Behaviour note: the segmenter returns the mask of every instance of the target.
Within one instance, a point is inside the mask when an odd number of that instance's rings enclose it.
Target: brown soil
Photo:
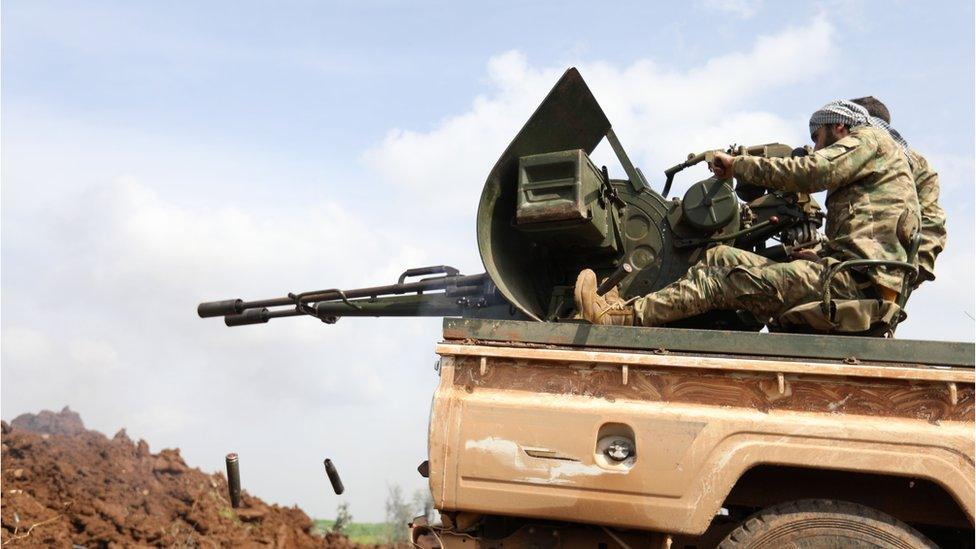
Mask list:
[[[77,547],[216,547],[243,546],[356,548],[343,536],[320,537],[311,533],[312,520],[297,507],[287,508],[268,504],[245,493],[241,509],[230,508],[224,474],[208,474],[186,465],[177,449],[165,449],[153,455],[145,441],[132,442],[123,429],[110,439],[98,432],[85,429],[79,416],[67,408],[58,413],[25,414],[2,426],[2,484],[0,534],[3,545]]]

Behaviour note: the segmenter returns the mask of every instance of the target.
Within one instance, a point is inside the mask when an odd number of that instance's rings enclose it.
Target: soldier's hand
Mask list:
[[[715,151],[712,162],[709,167],[715,176],[719,179],[730,179],[733,175],[732,167],[733,161],[733,157],[730,155],[721,151]]]
[[[820,262],[820,257],[814,250],[810,249],[798,249],[790,251],[790,256],[796,259],[801,259],[813,262]]]

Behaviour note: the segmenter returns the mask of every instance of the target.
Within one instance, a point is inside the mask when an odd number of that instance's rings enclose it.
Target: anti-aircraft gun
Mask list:
[[[791,248],[816,244],[824,213],[810,195],[769,191],[711,177],[691,185],[682,198],[667,199],[676,173],[698,163],[711,161],[712,152],[694,154],[665,172],[666,181],[660,194],[652,188],[642,172],[633,165],[598,103],[575,67],[564,74],[496,162],[485,183],[478,208],[476,234],[485,273],[466,276],[446,265],[405,270],[395,284],[350,290],[326,289],[255,301],[237,299],[200,303],[199,317],[223,316],[227,327],[255,324],[282,317],[311,316],[330,324],[345,316],[451,316],[548,321],[570,320],[575,314],[571,291],[577,274],[586,267],[609,279],[603,290],[617,283],[622,297],[628,298],[657,290],[682,276],[710,245],[727,244],[777,259],[787,259]],[[759,329],[757,322],[729,312],[715,312],[681,322],[683,326]],[[606,167],[594,164],[590,154],[606,138],[627,179],[612,179]],[[785,157],[806,152],[776,143],[749,147],[729,147],[731,154]]]
[[[200,317],[224,316],[227,326],[254,324],[285,316],[312,316],[330,324],[342,316],[461,316],[444,320],[443,340],[436,346],[438,385],[431,400],[426,458],[416,470],[427,479],[438,522],[420,516],[411,521],[410,541],[418,547],[681,547],[752,546],[775,538],[782,545],[832,546],[853,541],[873,546],[935,547],[926,537],[959,547],[973,539],[973,344],[788,333],[737,333],[733,338],[713,330],[573,325],[572,287],[581,268],[593,268],[626,298],[657,290],[682,276],[710,246],[725,244],[784,261],[792,249],[815,246],[824,213],[809,195],[768,191],[710,177],[692,184],[680,198],[668,198],[674,178],[687,167],[712,160],[713,152],[694,154],[669,169],[659,193],[629,159],[608,120],[575,68],[565,73],[497,161],[485,183],[477,212],[476,235],[485,273],[466,276],[445,265],[406,270],[393,285],[347,290],[329,289],[258,301],[228,300],[200,304]],[[758,321],[738,312],[720,311],[681,321],[682,328],[758,329]],[[626,177],[617,180],[590,158],[596,146],[606,138]],[[729,148],[730,154],[784,157],[807,152],[779,144]],[[239,490],[237,456],[227,459],[232,503]],[[328,459],[325,468],[337,495],[345,489]],[[839,265],[877,265],[874,260],[854,259]]]

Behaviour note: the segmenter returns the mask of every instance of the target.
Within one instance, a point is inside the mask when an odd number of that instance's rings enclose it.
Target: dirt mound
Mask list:
[[[145,441],[132,442],[123,429],[111,439],[98,432],[85,430],[78,415],[66,408],[57,414],[48,411],[18,416],[11,424],[2,423],[2,488],[0,520],[2,544],[99,547],[178,546],[226,547],[231,546],[312,547],[356,547],[342,536],[319,537],[311,534],[312,522],[301,509],[269,505],[245,492],[241,509],[232,509],[228,500],[226,480],[222,474],[208,474],[186,465],[177,449],[166,449],[154,455]]]
[[[40,434],[59,435],[73,435],[82,433],[86,431],[80,416],[75,412],[71,411],[66,405],[58,414],[45,409],[37,414],[22,414],[11,421],[11,427]]]

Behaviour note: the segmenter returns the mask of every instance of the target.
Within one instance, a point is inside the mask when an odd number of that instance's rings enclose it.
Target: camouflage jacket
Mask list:
[[[918,254],[918,258],[920,282],[935,279],[934,267],[936,258],[944,248],[947,237],[945,212],[938,202],[940,190],[938,174],[932,170],[926,159],[920,154],[913,150],[912,154],[914,167],[913,174],[917,192],[921,217],[921,242]]]
[[[917,227],[919,203],[908,158],[884,130],[863,126],[854,128],[848,136],[806,157],[786,158],[736,157],[733,166],[734,175],[742,181],[778,190],[806,193],[827,191],[826,249],[828,254],[841,260],[859,258],[907,261],[907,253],[897,234],[898,220],[903,213],[908,212],[906,219]],[[866,274],[877,284],[895,291],[901,291],[902,273],[897,270],[880,267],[868,270]]]

